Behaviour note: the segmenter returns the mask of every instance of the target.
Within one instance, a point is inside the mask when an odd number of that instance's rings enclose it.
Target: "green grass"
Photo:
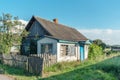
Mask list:
[[[37,77],[30,74],[24,70],[19,68],[8,66],[9,65],[4,65],[0,63],[0,69],[4,70],[4,74],[7,75],[11,76],[12,77],[16,79],[14,80],[37,80]]]
[[[104,56],[99,57],[95,60],[87,60],[83,62],[76,61],[74,62],[66,62],[58,63],[48,68],[45,68],[43,77],[45,78],[40,78],[40,76],[37,76],[37,77],[26,72],[25,70],[17,68],[12,67],[5,65],[0,64],[0,68],[4,69],[5,70],[5,74],[12,76],[18,80],[120,80],[120,58],[119,53],[115,54],[112,54],[106,57]]]
[[[41,80],[120,80],[120,56],[119,56],[120,54],[112,54],[107,57],[101,56],[102,57],[95,59],[97,60],[88,60],[82,63],[75,62],[65,63],[66,62],[62,63],[57,63],[57,64],[52,66],[52,67],[45,69],[45,72],[48,72],[49,75],[46,76],[46,78],[38,79]],[[50,73],[53,72],[52,74]]]

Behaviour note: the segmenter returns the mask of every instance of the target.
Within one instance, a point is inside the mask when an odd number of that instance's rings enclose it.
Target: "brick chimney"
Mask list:
[[[54,21],[53,22],[57,24],[58,23],[58,19],[56,18],[52,20]]]

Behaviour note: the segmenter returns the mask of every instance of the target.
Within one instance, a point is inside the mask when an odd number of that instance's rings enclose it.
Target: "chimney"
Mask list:
[[[56,18],[52,20],[54,21],[53,22],[57,24],[58,23],[58,19]]]

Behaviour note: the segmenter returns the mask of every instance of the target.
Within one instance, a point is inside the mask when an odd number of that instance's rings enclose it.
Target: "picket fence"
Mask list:
[[[43,71],[45,67],[49,67],[57,62],[57,58],[56,55],[54,55],[50,53],[45,53],[43,54],[32,54],[29,56],[20,55],[8,54],[0,54],[0,60],[2,63],[7,65],[16,67],[24,69],[29,72],[37,75],[42,75],[43,73]]]

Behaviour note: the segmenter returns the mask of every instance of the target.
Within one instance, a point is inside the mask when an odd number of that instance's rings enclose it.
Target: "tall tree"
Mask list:
[[[102,40],[98,39],[97,39],[92,42],[101,47],[102,47],[103,51],[105,49],[106,45]]]
[[[10,14],[5,14],[3,13],[1,17],[0,15],[0,38],[1,36],[0,41],[0,53],[9,53],[11,48],[14,44],[20,45],[22,37],[21,35],[20,37],[20,33],[13,33],[14,30],[19,29],[14,27],[17,26],[21,26],[22,24],[19,20],[19,18],[18,17],[14,17]]]

